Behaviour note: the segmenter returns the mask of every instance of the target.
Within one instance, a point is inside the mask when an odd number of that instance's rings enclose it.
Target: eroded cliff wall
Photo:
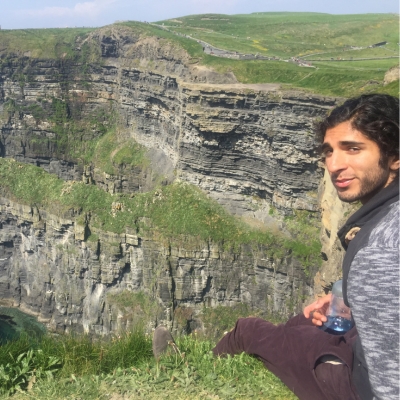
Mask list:
[[[221,244],[190,242],[166,246],[158,239],[156,231],[143,238],[128,229],[123,235],[95,229],[96,241],[86,240],[84,228],[70,211],[63,215],[51,214],[46,210],[24,205],[2,198],[0,205],[0,274],[0,298],[3,305],[19,307],[24,311],[34,314],[52,330],[62,332],[74,330],[98,334],[109,334],[132,326],[135,313],[135,304],[123,306],[112,301],[112,294],[141,291],[155,300],[154,314],[147,319],[148,329],[161,322],[181,330],[199,328],[203,326],[201,313],[205,307],[226,306],[230,307],[242,303],[260,311],[288,315],[296,311],[305,296],[312,292],[310,278],[306,276],[303,266],[289,255],[279,257],[267,256],[269,250],[262,247],[242,246],[236,250],[224,249]],[[181,309],[185,309],[185,316],[182,320]],[[180,312],[180,319],[175,315]]]
[[[102,62],[55,60],[42,60],[13,56],[2,59],[0,79],[0,156],[36,165],[64,179],[94,183],[110,193],[147,191],[178,179],[197,185],[232,212],[270,227],[275,224],[271,211],[278,208],[282,214],[290,214],[295,209],[319,212],[318,191],[322,173],[313,150],[312,120],[326,113],[337,100],[309,94],[283,91],[276,85],[239,85],[232,74],[219,74],[192,64],[185,52],[160,39],[144,38],[114,29],[107,33],[97,32],[86,40],[97,43]],[[203,306],[230,305],[242,302],[259,309],[288,315],[299,308],[304,298],[313,294],[313,277],[306,276],[303,266],[289,255],[279,258],[268,257],[265,249],[242,248],[235,251],[223,251],[220,244],[202,243],[174,248],[153,237],[138,237],[134,231],[121,235],[98,231],[99,241],[89,242],[74,216],[59,216],[3,197],[1,207],[1,296],[3,300],[37,315],[55,330],[82,329],[88,332],[109,333],[130,323],[125,311],[107,300],[108,293],[142,290],[152,296],[160,307],[152,321],[163,320],[173,324],[176,307],[190,307],[187,320],[193,325],[202,324],[196,319]],[[95,142],[113,125],[120,144],[132,139],[146,147],[147,167],[119,165],[116,173],[107,173],[92,161],[86,162],[82,151],[87,143]],[[78,42],[78,52],[85,45]]]
[[[102,135],[96,123],[108,113],[115,112],[118,116],[119,135],[126,138],[131,137],[148,148],[153,167],[169,181],[177,178],[196,184],[237,214],[253,211],[246,200],[253,196],[286,212],[295,209],[317,210],[316,194],[321,175],[313,149],[311,127],[313,119],[324,114],[335,104],[335,100],[302,93],[282,92],[277,85],[258,85],[216,84],[218,74],[207,72],[199,73],[198,67],[188,66],[184,55],[154,39],[129,38],[123,33],[95,37],[102,50],[102,63],[94,65],[60,60],[34,60],[27,58],[10,58],[3,61],[0,84],[0,109],[3,113],[1,128],[1,151],[3,156],[39,165],[65,179],[80,180],[84,171],[83,162],[71,152],[63,155],[63,147],[54,131],[54,99],[61,99],[67,103],[69,116],[81,122],[81,127],[74,132],[74,140],[81,142],[94,140]],[[99,184],[109,184],[114,191],[149,190],[146,175],[132,178],[132,171],[124,171],[118,176],[103,176],[92,164],[86,166],[85,173]],[[14,101],[14,112],[6,110],[4,104]],[[23,83],[19,78],[22,74],[27,77]]]

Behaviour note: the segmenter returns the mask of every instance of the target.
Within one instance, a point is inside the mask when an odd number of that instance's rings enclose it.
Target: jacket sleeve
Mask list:
[[[399,305],[399,228],[398,207],[396,207],[372,232],[367,246],[359,250],[352,262],[348,282],[348,294],[352,311],[361,342],[367,364],[370,382],[375,398],[384,400],[399,399]]]

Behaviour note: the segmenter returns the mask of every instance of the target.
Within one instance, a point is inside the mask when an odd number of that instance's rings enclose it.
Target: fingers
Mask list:
[[[324,302],[319,299],[319,300],[316,301],[312,303],[304,308],[303,313],[306,318],[309,318],[314,311],[319,310],[324,306]]]
[[[310,313],[311,319],[312,317],[312,323],[315,325],[320,326],[324,325],[322,324],[327,321],[327,317],[322,313],[318,310],[314,310],[314,311]]]
[[[304,308],[303,313],[306,318],[310,318],[315,309],[314,305],[316,304],[314,303],[313,303],[308,306]]]
[[[331,293],[322,297],[316,301],[304,308],[303,313],[306,318],[312,318],[312,323],[317,326],[321,326],[327,321],[326,312],[328,308],[331,297]]]

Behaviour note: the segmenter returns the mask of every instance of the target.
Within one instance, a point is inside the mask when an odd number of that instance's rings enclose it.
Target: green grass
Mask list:
[[[37,378],[55,378],[61,379],[73,376],[81,376],[113,373],[116,368],[129,368],[151,358],[151,345],[149,340],[140,330],[136,330],[105,341],[104,339],[94,340],[85,335],[75,335],[55,336],[47,335],[40,337],[34,337],[23,335],[18,339],[4,344],[0,349],[0,393],[4,395],[19,389],[27,389],[29,382],[34,383]],[[17,378],[10,379],[11,375]]]
[[[391,14],[335,15],[312,13],[257,13],[248,15],[197,15],[178,18],[181,23],[171,20],[161,21],[173,31],[190,35],[224,49],[246,53],[256,53],[288,59],[293,56],[315,55],[307,58],[313,59],[348,58],[358,58],[398,56],[399,52],[397,43],[399,31],[397,17]],[[317,69],[302,68],[290,63],[267,61],[240,61],[203,55],[200,62],[221,72],[233,72],[239,81],[245,83],[255,83],[272,82],[285,84],[287,88],[299,88],[326,95],[346,97],[380,90],[398,97],[398,89],[390,87],[383,87],[383,78],[386,71],[398,63],[398,59],[343,62],[313,62]],[[361,50],[349,50],[349,46],[366,46],[383,41],[390,42],[383,48],[369,48]],[[197,48],[196,53],[191,53],[192,49],[186,48],[194,57],[199,57]],[[372,86],[370,81],[376,81]]]
[[[386,69],[375,67],[376,63],[372,68],[357,68],[354,66],[339,65],[340,68],[334,69],[322,62],[314,63],[318,68],[303,68],[291,63],[272,61],[250,60],[246,61],[242,60],[223,59],[210,56],[205,56],[203,63],[222,73],[229,72],[233,72],[240,82],[252,84],[261,82],[280,83],[285,84],[287,88],[296,88],[310,91],[329,96],[351,97],[363,93],[380,91],[385,89],[383,85],[383,80]],[[397,97],[396,89],[386,88],[387,93]],[[398,61],[389,62],[385,60],[385,65],[389,68],[397,64]],[[376,81],[374,85],[368,85],[372,81]]]
[[[318,60],[331,60],[333,57],[333,62],[330,64],[338,64],[337,60],[352,60],[352,62],[362,61],[373,62],[377,61],[383,64],[385,62],[384,58],[392,57],[396,61],[397,57],[396,51],[385,47],[378,47],[376,48],[368,48],[357,50],[352,50],[330,51],[319,54],[308,56],[304,59],[317,61]],[[383,57],[383,60],[379,59]],[[378,60],[373,60],[375,58]],[[371,58],[371,60],[367,59]]]
[[[12,194],[13,198],[17,199],[23,203],[32,205],[37,204],[50,204],[58,201],[63,185],[63,181],[59,180],[53,175],[46,173],[42,168],[32,168],[28,165],[22,163],[18,163],[13,160],[0,159],[0,174],[2,178],[0,185],[1,190],[5,193]]]
[[[399,84],[399,80],[392,82],[385,86],[379,88],[375,90],[378,93],[382,93],[391,95],[396,97],[400,97],[400,91]]]
[[[157,399],[161,398],[172,399],[267,399],[297,399],[287,388],[256,359],[245,354],[224,358],[214,358],[211,352],[215,342],[199,339],[194,335],[177,338],[177,343],[182,355],[171,354],[163,356],[158,364],[151,354],[151,338],[138,330],[110,339],[92,340],[84,336],[47,336],[33,343],[23,339],[9,344],[7,350],[15,354],[33,347],[40,352],[40,357],[35,358],[37,364],[32,364],[26,374],[27,382],[21,385],[22,391],[18,391],[12,398],[17,399],[39,398],[44,399],[131,399],[136,398]],[[32,379],[39,370],[49,369],[49,360],[57,359],[57,363],[51,366],[53,373]],[[5,363],[11,359],[2,357],[0,353],[0,362]],[[30,382],[33,387],[28,391],[24,391]]]
[[[347,46],[368,46],[378,42],[387,41],[389,49],[395,50],[398,55],[398,17],[393,14],[334,15],[317,13],[304,13],[275,12],[271,13],[258,13],[238,15],[208,14],[188,16],[176,19],[182,22],[178,23],[170,20],[159,21],[167,26],[173,26],[174,30],[184,33],[195,34],[196,38],[206,39],[215,46],[230,50],[239,50],[250,53],[258,52],[267,55],[273,55],[283,57],[304,55],[323,51],[340,52]]]
[[[295,210],[293,216],[287,217],[284,220],[286,229],[288,229],[294,239],[287,246],[291,247],[294,255],[299,258],[306,260],[305,264],[306,266],[305,272],[306,272],[308,276],[312,276],[316,272],[320,265],[320,263],[316,261],[313,255],[319,253],[321,250],[321,244],[319,239],[321,222],[314,213],[309,212],[305,210]]]
[[[146,338],[138,328],[137,330],[123,334],[108,340],[104,339],[94,340],[88,336],[75,334],[53,336],[48,334],[39,338],[34,338],[22,335],[19,339],[9,342],[1,347],[0,356],[0,365],[4,365],[13,361],[18,355],[31,349],[40,349],[43,353],[43,357],[55,357],[58,361],[60,367],[58,373],[58,377],[68,377],[72,374],[79,376],[90,374],[109,373],[118,367],[123,368],[127,368],[149,358],[151,354],[151,346],[147,337]]]
[[[399,64],[390,59],[386,60],[371,60],[349,61],[345,61],[335,62],[335,70],[361,71],[368,71],[385,72],[392,67]],[[331,68],[332,64],[331,62],[323,61],[320,61],[312,63],[319,68]]]
[[[205,14],[177,18],[180,23],[175,20],[159,21],[177,33],[188,34],[224,49],[246,53],[256,53],[288,59],[293,56],[307,56],[311,59],[387,57],[399,55],[398,41],[399,31],[397,15],[391,14],[334,15],[315,13],[256,13],[244,15]],[[296,88],[326,95],[346,97],[373,91],[381,91],[397,96],[398,92],[396,87],[383,87],[384,72],[398,63],[398,59],[343,62],[313,62],[318,70],[312,70],[284,62],[232,60],[207,55],[202,52],[202,46],[195,41],[158,28],[152,25],[132,21],[115,24],[136,37],[154,36],[160,39],[159,44],[162,48],[167,42],[174,44],[172,52],[176,56],[186,50],[190,58],[189,63],[199,63],[222,72],[232,71],[241,83],[283,83],[285,88]],[[80,51],[76,50],[78,44],[93,30],[80,28],[61,29],[0,31],[0,41],[5,44],[5,52],[21,54],[31,49],[30,57],[69,58],[82,62],[85,67],[91,62],[100,63],[100,48],[95,41],[83,45]],[[384,48],[367,48],[360,50],[351,50],[349,46],[367,46],[383,41],[389,42]],[[110,28],[101,28],[103,34],[107,34]],[[21,84],[23,85],[26,77],[22,77]]]
[[[118,136],[115,128],[105,134],[93,144],[92,153],[90,157],[86,156],[86,160],[93,161],[96,167],[109,174],[114,175],[118,173],[118,168],[122,166],[127,166],[132,167],[139,166],[144,167],[148,165],[148,162],[145,155],[145,151],[144,147],[139,145],[132,139],[118,140]]]
[[[0,30],[0,41],[3,52],[9,53],[16,52],[22,55],[26,54],[33,58],[72,58],[76,53],[76,39],[83,41],[94,28],[51,28],[47,29],[30,29],[8,30]]]
[[[112,160],[117,166],[124,165],[128,165],[132,167],[140,165],[147,165],[147,160],[145,156],[145,152],[144,148],[137,143],[131,139],[132,140],[124,141],[123,147],[117,149],[113,156]]]
[[[133,199],[128,195],[113,196],[93,185],[86,185],[80,182],[64,182],[53,175],[47,173],[40,168],[6,159],[0,159],[0,174],[2,178],[0,189],[3,194],[23,203],[37,205],[57,214],[70,209],[78,210],[81,215],[91,214],[89,227],[119,233],[125,232],[127,227],[137,229],[140,234],[148,235],[157,233],[158,239],[171,244],[179,244],[184,242],[186,246],[198,246],[199,242],[213,242],[221,245],[226,250],[238,250],[242,244],[249,244],[256,250],[280,257],[291,254],[305,265],[311,263],[316,265],[320,264],[319,247],[314,245],[315,236],[307,236],[304,241],[289,239],[270,231],[253,229],[227,212],[222,206],[210,199],[201,191],[193,186],[183,183],[177,183],[146,193],[136,194]],[[121,206],[117,212],[113,211],[112,203],[120,202]]]

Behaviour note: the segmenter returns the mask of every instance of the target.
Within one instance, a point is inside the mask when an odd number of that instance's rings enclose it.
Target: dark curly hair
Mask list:
[[[379,94],[369,94],[347,100],[341,105],[332,110],[331,112],[324,120],[316,122],[314,126],[317,140],[320,146],[322,144],[327,130],[335,127],[342,122],[350,121],[353,128],[359,131],[378,145],[381,154],[380,163],[383,167],[390,156],[395,156],[397,160],[399,157],[399,99],[389,95]]]

